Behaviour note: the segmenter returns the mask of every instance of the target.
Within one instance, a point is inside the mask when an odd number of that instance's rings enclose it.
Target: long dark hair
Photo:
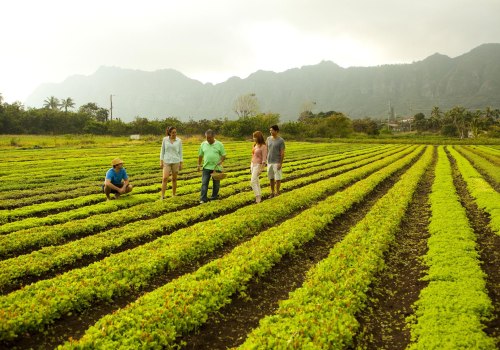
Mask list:
[[[257,145],[261,145],[265,144],[264,137],[261,131],[255,131],[253,134],[253,138],[255,138],[255,144],[253,145],[259,144]]]

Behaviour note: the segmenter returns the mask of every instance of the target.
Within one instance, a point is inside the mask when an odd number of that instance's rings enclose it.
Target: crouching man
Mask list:
[[[111,200],[110,195],[112,192],[115,196],[115,198],[119,198],[121,194],[123,194],[131,192],[133,187],[129,182],[127,172],[123,166],[123,162],[120,158],[116,158],[112,160],[112,167],[106,173],[104,185],[102,187],[107,199],[107,200]]]

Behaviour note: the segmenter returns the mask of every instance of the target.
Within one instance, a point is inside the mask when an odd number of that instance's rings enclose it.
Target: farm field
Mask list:
[[[221,181],[220,200],[199,204],[201,174],[196,171],[198,142],[184,143],[184,167],[179,176],[177,194],[160,202],[161,170],[159,166],[160,144],[98,144],[36,149],[0,149],[0,349],[227,349],[497,349],[500,345],[500,153],[498,145],[437,145],[287,142],[281,195],[270,199],[269,183],[264,173],[260,176],[264,201],[256,205],[250,183],[251,142],[224,142],[228,159],[223,163],[229,176]],[[135,190],[117,200],[107,201],[99,189],[114,157],[122,158]]]

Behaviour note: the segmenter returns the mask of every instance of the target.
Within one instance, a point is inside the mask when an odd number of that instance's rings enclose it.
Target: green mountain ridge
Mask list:
[[[90,102],[94,102],[105,108],[110,106],[110,95],[113,94],[113,116],[129,122],[136,116],[151,118],[177,117],[181,120],[223,117],[235,118],[235,114],[232,110],[233,103],[240,95],[254,93],[258,99],[262,112],[280,113],[282,121],[296,120],[305,103],[314,103],[313,112],[334,110],[345,113],[352,118],[371,117],[386,117],[391,105],[398,116],[409,116],[422,112],[428,115],[435,105],[445,110],[458,105],[472,109],[489,107],[500,108],[500,43],[482,45],[460,56],[453,58],[437,53],[411,64],[396,64],[371,67],[355,67],[343,68],[330,61],[323,61],[317,64],[290,69],[281,73],[259,70],[244,79],[233,77],[220,84],[202,83],[172,69],[164,69],[151,72],[113,67],[102,67],[90,76],[75,75],[58,84],[43,84],[30,95],[25,104],[30,107],[41,107],[45,99],[50,96],[61,98],[72,97],[78,106]]]

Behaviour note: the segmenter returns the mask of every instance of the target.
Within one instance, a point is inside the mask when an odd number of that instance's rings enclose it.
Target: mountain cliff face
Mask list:
[[[177,71],[170,69],[148,72],[110,67],[101,67],[91,76],[73,76],[58,84],[45,84],[36,89],[26,102],[28,107],[41,107],[46,97],[73,98],[78,106],[94,101],[101,107],[109,108],[111,93],[113,97],[113,116],[129,122],[136,116],[146,117],[150,119],[172,116],[182,120],[207,118],[236,117],[231,107],[239,95],[255,93],[262,111],[280,113],[282,121],[297,120],[304,103],[314,102],[313,112],[334,110],[342,112],[353,118],[366,117],[386,117],[389,109],[389,104],[394,107],[396,115],[413,115],[419,112],[428,114],[435,105],[445,110],[458,105],[473,109],[489,107],[500,108],[500,44],[484,44],[463,55],[452,58],[437,53],[421,61],[408,64],[342,68],[332,62],[324,61],[316,65],[292,69],[280,73],[257,71],[245,79],[234,77],[220,84],[205,84],[189,78]]]

